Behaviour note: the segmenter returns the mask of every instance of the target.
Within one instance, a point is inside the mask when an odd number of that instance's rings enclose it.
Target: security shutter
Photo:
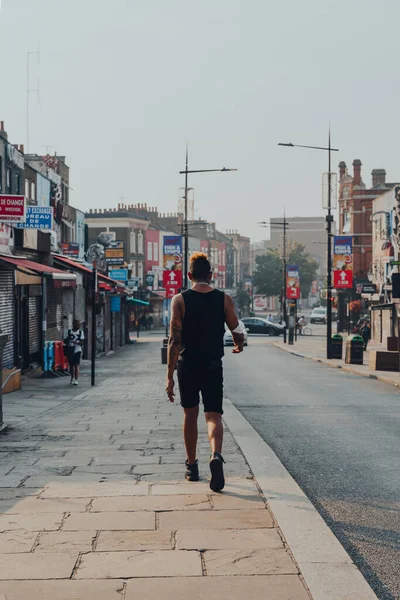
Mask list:
[[[35,357],[33,356],[40,351],[41,331],[41,296],[31,296],[31,290],[29,290],[30,295],[29,300],[29,353],[31,360]],[[29,286],[33,288],[37,286]]]
[[[111,316],[111,297],[107,295],[105,298],[104,311],[104,351],[107,355],[111,348],[111,321],[112,323]]]
[[[61,341],[63,338],[63,290],[61,289],[54,288],[49,285],[47,287],[47,320],[46,341]]]
[[[10,335],[10,340],[6,345],[3,352],[3,368],[12,368],[14,365],[14,325],[15,321],[14,284],[14,271],[4,271],[6,270],[0,272],[0,287],[1,291],[0,296],[0,328],[3,334],[7,334]]]

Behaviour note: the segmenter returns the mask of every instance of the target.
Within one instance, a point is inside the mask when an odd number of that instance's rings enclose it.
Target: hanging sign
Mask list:
[[[163,240],[163,268],[169,270],[182,270],[182,236],[166,236]]]
[[[28,206],[26,209],[26,218],[25,222],[16,224],[16,227],[23,229],[31,229],[52,230],[53,226],[53,216],[54,208],[47,206],[48,207],[38,206]]]
[[[300,299],[300,278],[299,267],[295,265],[291,265],[287,266],[286,281],[286,295],[288,300],[293,299]]]
[[[126,269],[111,269],[108,274],[110,278],[116,281],[126,282],[128,278],[128,270]]]
[[[124,264],[124,245],[123,241],[112,241],[110,246],[105,248],[105,258],[108,265],[119,265]]]
[[[353,261],[352,236],[335,236],[334,239],[333,274],[333,279],[334,287],[338,289],[344,289],[353,288]]]
[[[25,197],[20,195],[0,195],[0,221],[25,222],[26,216],[26,210]]]

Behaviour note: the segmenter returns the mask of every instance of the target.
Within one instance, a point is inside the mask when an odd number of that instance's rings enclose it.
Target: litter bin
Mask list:
[[[332,336],[331,348],[332,350],[332,358],[335,359],[342,359],[343,339],[341,335],[340,334],[336,334]]]
[[[346,343],[346,349],[345,362],[348,364],[363,364],[363,355],[364,341],[362,337],[358,335],[352,335],[347,338]]]

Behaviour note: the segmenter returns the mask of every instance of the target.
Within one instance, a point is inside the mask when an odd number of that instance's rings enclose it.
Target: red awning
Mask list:
[[[15,258],[0,256],[0,260],[11,265],[15,268],[22,271],[43,275],[43,274],[49,276],[53,281],[55,287],[76,287],[76,275],[39,263],[23,258]]]

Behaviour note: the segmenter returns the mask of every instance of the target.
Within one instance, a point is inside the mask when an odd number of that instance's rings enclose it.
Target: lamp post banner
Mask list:
[[[163,242],[163,268],[169,270],[178,270],[182,271],[182,236],[165,236]]]
[[[333,275],[333,281],[335,289],[349,289],[353,288],[353,250],[352,243],[353,241],[351,236],[335,236],[334,239]]]
[[[288,300],[293,299],[300,299],[300,276],[299,267],[296,265],[288,265],[286,272],[286,296]]]

